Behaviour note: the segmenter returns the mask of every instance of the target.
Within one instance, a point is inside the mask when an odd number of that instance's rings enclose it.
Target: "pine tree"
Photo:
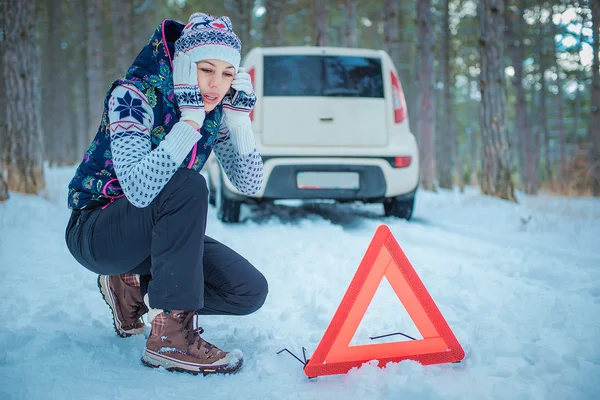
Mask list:
[[[480,0],[478,11],[481,32],[480,43],[480,64],[481,68],[480,83],[481,101],[480,120],[483,150],[483,176],[480,184],[483,193],[512,201],[516,201],[513,184],[510,172],[511,166],[511,155],[508,137],[506,109],[506,93],[504,75],[504,42],[505,16],[504,12],[505,0]]]
[[[5,101],[5,117],[0,121],[3,134],[4,162],[8,190],[31,194],[36,193],[45,186],[43,171],[43,141],[40,111],[40,79],[39,50],[36,31],[38,16],[34,1],[4,0],[3,21],[5,32],[3,62]]]

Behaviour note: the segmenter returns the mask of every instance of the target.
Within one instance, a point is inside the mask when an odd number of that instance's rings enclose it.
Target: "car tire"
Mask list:
[[[397,197],[385,199],[383,203],[385,216],[392,216],[405,219],[408,221],[411,219],[413,211],[414,205],[414,197],[408,198]]]
[[[225,223],[235,223],[239,222],[240,216],[241,206],[242,202],[228,198],[227,191],[223,182],[221,184],[221,190],[219,198],[218,218]]]

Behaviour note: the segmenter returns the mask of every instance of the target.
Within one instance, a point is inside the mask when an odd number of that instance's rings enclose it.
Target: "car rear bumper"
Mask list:
[[[333,158],[321,157],[265,157],[264,164],[264,181],[262,189],[255,195],[250,197],[273,200],[278,199],[321,199],[377,201],[387,197],[394,197],[413,193],[418,184],[418,166],[414,161],[410,166],[403,168],[394,168],[386,158],[337,157]],[[360,185],[357,189],[326,189],[298,188],[296,176],[300,172],[316,172],[358,172]],[[226,178],[225,185],[233,193],[240,194]]]
[[[265,188],[262,197],[266,199],[330,199],[341,200],[368,199],[384,197],[387,185],[381,169],[375,166],[361,165],[336,165],[319,164],[315,165],[279,165],[273,168],[266,182]],[[296,176],[301,172],[353,172],[358,174],[359,178],[359,186],[357,189],[309,188],[298,188]]]

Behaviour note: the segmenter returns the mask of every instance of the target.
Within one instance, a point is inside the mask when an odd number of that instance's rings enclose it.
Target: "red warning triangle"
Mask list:
[[[342,374],[371,360],[378,360],[379,367],[384,367],[387,363],[410,359],[425,365],[454,362],[464,359],[464,351],[411,264],[386,225],[380,225],[377,230],[338,308],[314,353],[304,368],[305,374],[310,378],[323,375]],[[397,342],[351,346],[349,345],[384,276],[386,277],[424,339]]]

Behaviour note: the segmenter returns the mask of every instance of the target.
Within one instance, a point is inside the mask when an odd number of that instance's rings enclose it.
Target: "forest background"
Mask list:
[[[405,95],[412,132],[416,135],[421,155],[421,187],[428,190],[479,185],[483,193],[515,201],[514,190],[535,194],[542,190],[571,195],[600,195],[600,70],[598,58],[600,0],[384,0],[374,1],[342,0],[226,0],[221,2],[184,0],[0,0],[0,200],[8,199],[8,191],[37,193],[45,186],[43,170],[49,166],[78,165],[97,130],[103,107],[104,96],[111,82],[122,76],[162,20],[171,18],[185,23],[190,14],[197,11],[229,16],[243,43],[243,54],[257,46],[314,45],[386,49],[398,69]]]

